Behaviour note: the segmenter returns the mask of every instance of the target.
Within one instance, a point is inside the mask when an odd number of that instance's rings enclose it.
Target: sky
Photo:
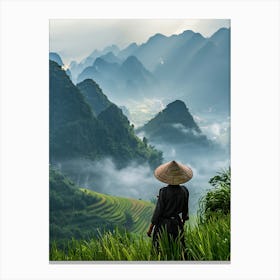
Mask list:
[[[121,50],[133,42],[138,44],[145,43],[153,34],[160,33],[169,36],[173,34],[179,34],[186,30],[190,30],[201,33],[205,37],[209,37],[221,27],[230,27],[230,20],[226,19],[51,19],[49,23],[50,39],[50,51],[59,53],[63,60],[64,64],[68,64],[73,60],[79,62],[90,54],[93,50],[98,49],[100,50],[109,45],[116,44]]]

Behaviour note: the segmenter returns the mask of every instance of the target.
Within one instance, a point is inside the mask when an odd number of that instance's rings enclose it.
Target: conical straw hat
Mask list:
[[[155,169],[154,174],[155,177],[160,181],[166,183],[170,185],[178,185],[184,183],[188,181],[193,177],[193,173],[191,169],[187,166],[181,164],[175,161],[171,161],[161,165]]]

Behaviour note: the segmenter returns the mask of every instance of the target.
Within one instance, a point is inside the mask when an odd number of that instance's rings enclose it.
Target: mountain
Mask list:
[[[130,120],[131,119],[131,115],[130,112],[126,106],[119,106],[119,107],[122,111],[125,116]]]
[[[49,52],[49,60],[55,61],[58,65],[63,66],[64,64],[61,58],[57,53],[53,52]]]
[[[60,56],[58,56],[60,55],[54,52],[49,52],[49,60],[51,60],[55,62],[62,67],[64,67],[64,64]],[[68,69],[64,70],[66,71],[66,73],[70,78],[71,80],[72,78],[71,71]]]
[[[77,83],[78,77],[87,67],[91,67],[97,58],[100,57],[105,56],[105,59],[103,60],[106,60],[106,56],[108,53],[112,53],[115,57],[119,52],[119,48],[115,45],[105,47],[103,50],[94,50],[90,55],[85,58],[79,63],[75,61],[71,61],[70,66],[71,71],[73,76],[73,81]]]
[[[65,161],[82,159],[93,160],[109,157],[113,159],[117,167],[121,168],[128,165],[133,161],[139,164],[148,162],[153,168],[161,163],[162,159],[162,153],[147,145],[135,135],[133,126],[129,122],[118,107],[105,98],[100,88],[99,89],[93,81],[86,81],[79,85],[86,97],[80,92],[79,88],[74,85],[66,74],[57,63],[50,61],[50,129],[50,163],[61,165]],[[94,101],[87,97],[93,92],[98,97],[94,100],[102,100],[103,110],[96,119],[91,106],[86,100]],[[104,110],[104,102],[108,107]]]
[[[181,74],[174,78],[174,82],[181,85],[181,89],[188,91],[192,91],[192,93],[189,97],[192,101],[192,105],[195,109],[205,107],[204,108],[213,108],[215,112],[229,111],[230,101],[230,30],[225,28],[219,30],[211,37],[194,53],[189,61],[182,67]]]
[[[171,91],[173,97],[190,103],[194,111],[201,113],[207,113],[208,109],[214,113],[223,114],[229,114],[230,98],[230,29],[226,28],[221,28],[209,38],[205,38],[199,33],[187,30],[180,34],[167,37],[159,34],[153,36],[145,43],[139,46],[133,53],[156,78],[160,82],[161,87],[158,91],[154,91],[157,98],[163,98],[170,95]]]
[[[168,37],[158,33],[148,39],[146,43],[141,44],[131,55],[133,55],[137,57],[144,65],[148,70],[152,72],[155,70],[156,66],[160,64],[164,59],[164,53],[172,47],[173,42]]]
[[[103,49],[103,53],[105,54],[109,52],[111,52],[115,55],[119,55],[118,54],[120,50],[118,46],[114,44],[111,44],[113,45],[108,46]]]
[[[72,75],[73,79],[72,77],[74,83],[78,82],[77,81],[77,78],[80,73],[87,67],[91,65],[94,61],[95,60],[91,61],[90,62],[88,66],[86,63],[84,63],[80,62],[80,63],[76,61],[71,61],[70,63],[70,67]]]
[[[216,44],[216,45],[221,47],[222,46],[227,45],[226,48],[227,49],[229,48],[230,38],[230,29],[226,28],[221,28],[215,32],[209,39],[210,40]]]
[[[118,56],[119,58],[124,60],[125,59],[130,56],[133,55],[133,54],[137,48],[139,46],[135,43],[132,43],[124,49],[119,52]]]
[[[50,149],[50,163],[58,162],[75,158],[87,158],[94,159],[103,154],[107,147],[103,141],[100,141],[100,136],[106,136],[106,129],[101,126],[93,114],[90,106],[86,101],[84,97],[66,74],[57,63],[50,61],[50,72],[49,101],[50,105],[49,109],[50,127],[49,125]]]
[[[221,28],[209,38],[205,38],[199,33],[188,30],[180,34],[168,37],[157,35],[151,38],[145,43],[139,46],[133,54],[141,61],[146,68],[150,70],[161,84],[161,97],[168,95],[171,90],[173,96],[182,100],[191,102],[193,110],[201,112],[206,112],[210,107],[213,112],[228,112],[229,108],[230,90],[230,29],[226,28]]]
[[[189,62],[195,53],[205,44],[206,40],[201,34],[190,31],[187,31],[179,35],[170,38],[170,42],[167,46],[164,54],[161,54],[162,59],[162,63],[157,65],[154,72],[156,76],[160,79],[167,79],[173,81],[177,81],[178,75],[185,74],[183,70]]]
[[[98,57],[95,61],[93,65],[84,69],[77,79],[78,82],[81,82],[86,79],[92,79],[94,80],[104,88],[103,85],[107,85],[107,87],[105,86],[106,89],[109,85],[114,86],[115,80],[117,80],[117,77],[119,69],[119,64],[109,62],[104,59],[100,57]]]
[[[199,33],[195,33],[191,30],[187,30],[182,33],[177,35],[166,36],[158,33],[149,38],[146,42],[140,45],[135,49],[133,53],[129,54],[136,56],[143,64],[147,69],[153,73],[155,73],[157,67],[163,65],[167,60],[171,60],[173,55],[177,53],[180,48],[189,41],[193,41],[193,37],[200,35],[202,37]]]
[[[160,65],[165,59],[169,52],[173,47],[177,47],[186,42],[195,32],[188,30],[181,34],[168,37],[159,33],[152,36],[144,43],[140,45],[135,44],[137,43],[132,43],[125,48],[121,50],[115,45],[109,46],[105,48],[101,51],[95,49],[89,56],[82,60],[79,64],[75,62],[71,62],[70,66],[71,70],[75,72],[75,78],[86,68],[93,65],[95,59],[99,57],[104,58],[103,56],[107,54],[108,52],[112,52],[115,57],[122,61],[126,59],[130,56],[136,56],[141,62],[148,71],[153,72],[156,68],[156,66]],[[115,58],[113,62],[117,62]]]
[[[151,72],[148,71],[138,59],[134,56],[129,56],[123,63],[120,68],[120,75],[122,82],[123,80],[123,85],[118,94],[125,97],[132,98],[137,95],[140,96],[144,94],[155,87],[158,83],[158,82]]]
[[[184,102],[177,100],[167,105],[165,109],[157,114],[157,115],[141,128],[137,130],[138,133],[142,133],[153,143],[157,142],[180,143],[204,144],[208,144],[208,140],[202,133],[200,129],[194,120]]]
[[[122,62],[122,60],[115,55],[111,50],[110,52],[109,52],[104,55],[100,56],[100,58],[110,63],[116,63],[121,64]]]
[[[82,82],[76,85],[85,98],[85,99],[90,105],[92,110],[96,117],[97,115],[104,110],[112,104],[108,99],[107,97],[102,91],[97,83],[90,79],[87,79]]]
[[[135,56],[129,56],[123,63],[121,67],[121,71],[123,76],[126,80],[139,85],[145,85],[152,84],[156,81],[152,74],[151,74]]]
[[[118,163],[119,162],[123,163],[128,162],[135,160],[139,163],[144,163],[148,161],[151,167],[154,168],[159,165],[162,161],[162,153],[156,150],[152,147],[148,145],[137,137],[134,132],[134,126],[130,124],[127,118],[123,113],[121,109],[114,104],[111,104],[110,106],[99,114],[98,119],[103,126],[107,128],[110,138],[115,141],[110,143],[112,147],[111,154],[112,157],[118,159]]]
[[[92,66],[85,68],[78,78],[78,83],[86,79],[94,79],[104,90],[110,94],[111,98],[113,97],[117,98],[124,99],[128,97],[132,98],[131,94],[135,95],[145,91],[148,88],[154,87],[157,83],[156,79],[143,65],[135,56],[129,56],[121,65],[117,63],[113,62],[107,62],[104,58],[98,57]]]
[[[94,79],[105,90],[109,97],[121,104],[125,104],[125,100],[132,99],[135,101],[140,101],[151,96],[161,99],[169,98],[171,91],[173,97],[189,103],[194,111],[201,114],[206,114],[210,111],[218,115],[229,116],[230,90],[230,28],[220,28],[211,37],[207,38],[190,30],[186,30],[179,34],[175,34],[168,36],[159,33],[152,36],[145,42],[139,45],[132,43],[123,50],[108,47],[107,50],[114,50],[111,54],[95,51],[85,60],[91,62],[86,66],[85,62],[80,69],[79,82],[87,78]],[[97,61],[98,58],[104,60],[102,61]],[[104,61],[109,64],[105,65]]]

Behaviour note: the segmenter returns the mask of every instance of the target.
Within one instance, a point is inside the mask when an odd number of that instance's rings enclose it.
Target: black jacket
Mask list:
[[[180,185],[174,186],[169,185],[160,189],[157,204],[151,221],[153,225],[158,225],[161,219],[173,217],[178,215],[182,212],[182,220],[189,220],[188,211],[188,207],[189,193],[188,189],[184,186],[178,186]]]

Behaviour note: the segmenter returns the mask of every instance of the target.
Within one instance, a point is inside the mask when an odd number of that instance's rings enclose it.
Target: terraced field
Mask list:
[[[145,201],[128,198],[118,197],[99,193],[86,189],[79,189],[87,195],[93,196],[96,202],[90,205],[86,209],[89,216],[93,216],[99,220],[103,220],[110,223],[115,224],[124,225],[127,221],[127,216],[130,216],[130,219],[132,219],[131,224],[129,227],[129,232],[142,233],[146,231],[149,225],[153,212],[155,206],[152,203]]]
[[[99,193],[87,189],[81,188],[75,184],[67,177],[55,170],[50,169],[50,229],[50,242],[54,242],[62,248],[65,243],[74,238],[78,240],[89,240],[109,231],[114,231],[117,227],[120,231],[124,229],[128,232],[144,234],[149,225],[155,205],[150,202],[128,198],[117,197]]]

